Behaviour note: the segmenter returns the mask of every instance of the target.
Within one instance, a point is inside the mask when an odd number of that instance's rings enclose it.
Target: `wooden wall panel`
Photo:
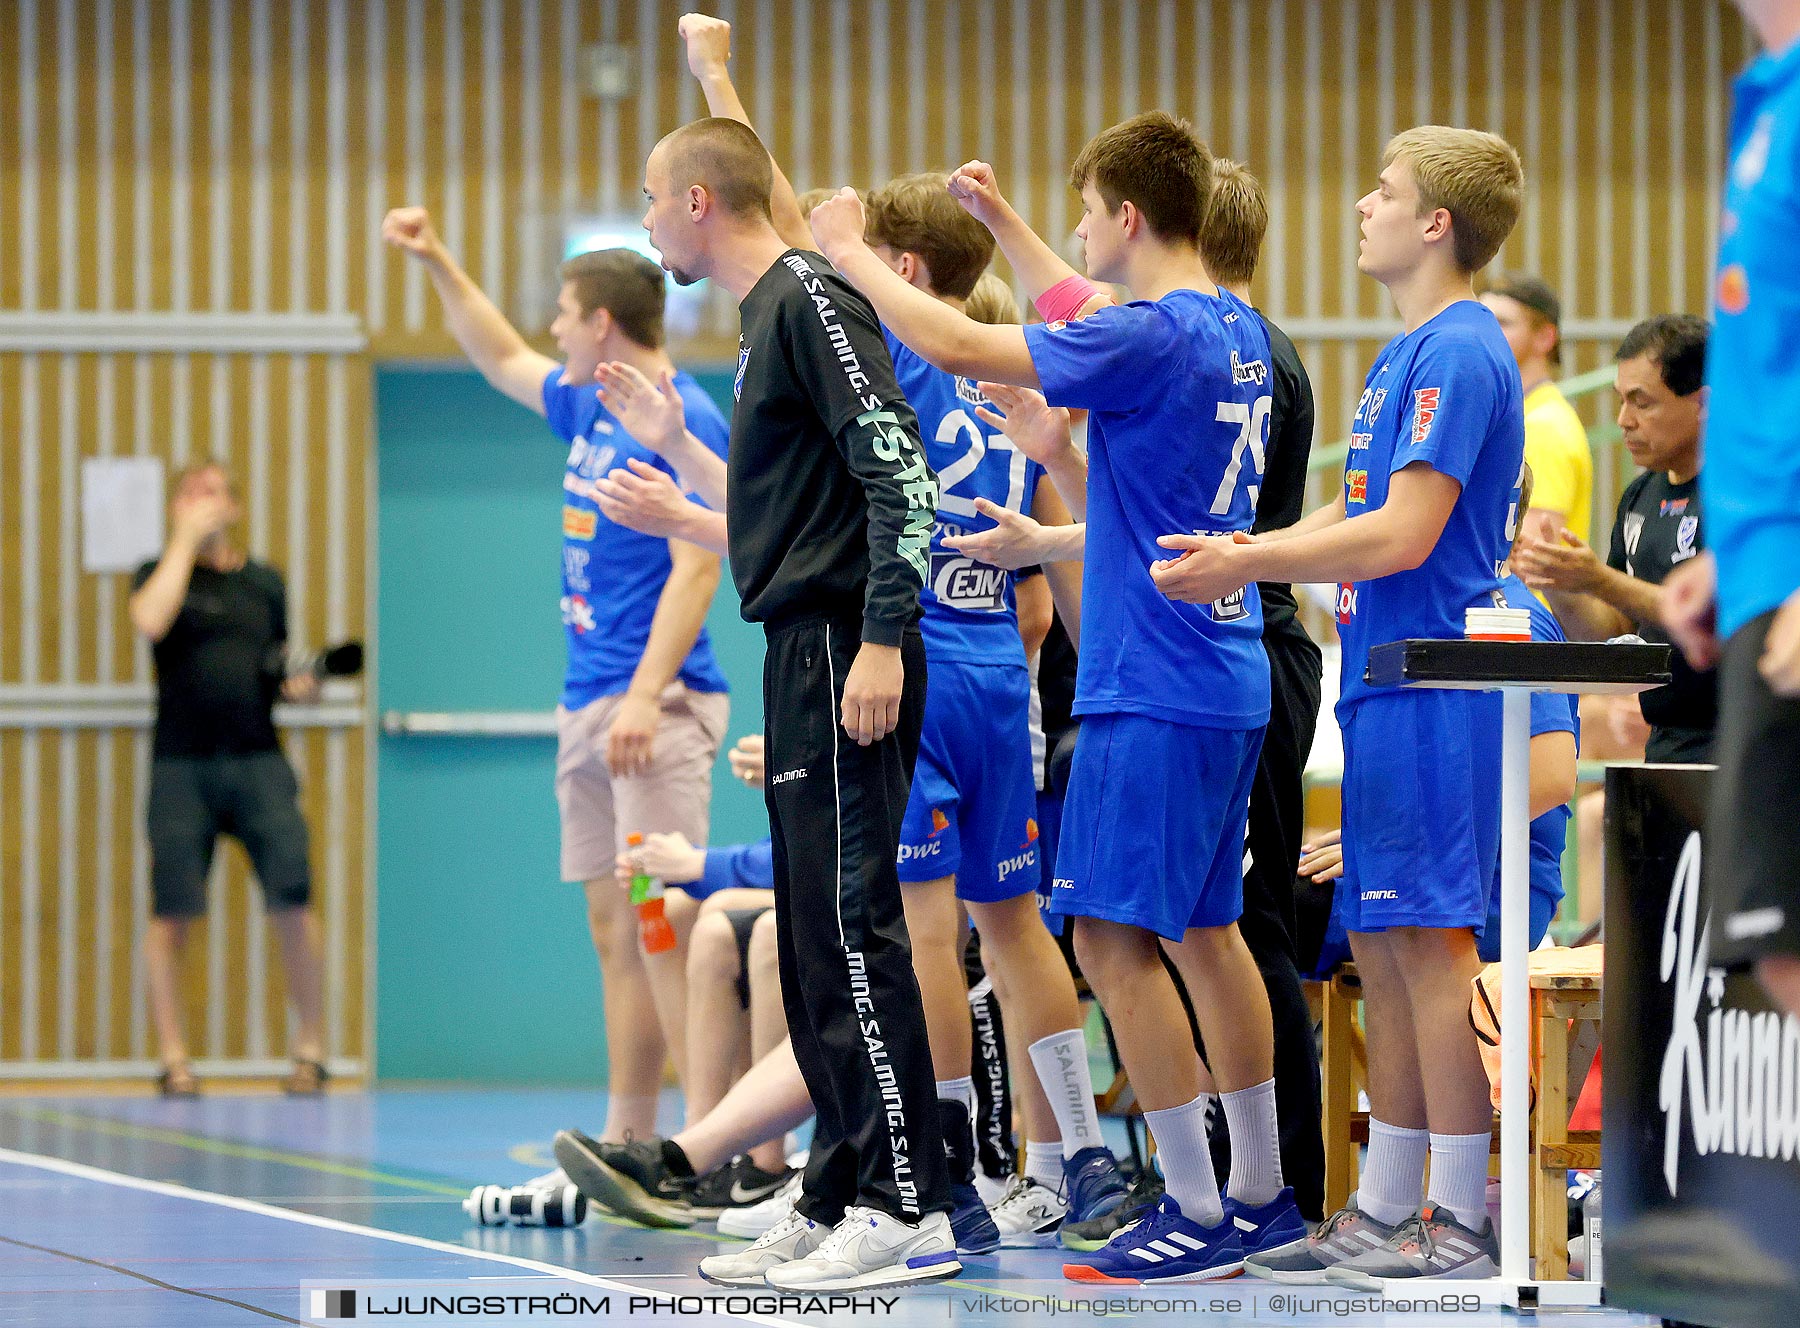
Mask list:
[[[252,315],[299,338],[290,349],[251,350],[205,343],[140,350],[17,349],[0,358],[0,689],[145,687],[150,668],[127,623],[123,581],[78,571],[78,466],[87,455],[227,456],[247,482],[251,548],[288,570],[296,634],[311,643],[367,631],[369,357],[453,354],[423,274],[379,243],[377,224],[389,205],[422,201],[475,278],[534,335],[549,311],[561,227],[572,216],[639,217],[641,165],[655,139],[701,109],[674,31],[683,0],[7,0],[0,51],[0,319],[114,311],[190,328],[184,315]],[[1244,159],[1270,189],[1273,224],[1255,294],[1294,334],[1316,382],[1322,443],[1342,432],[1368,360],[1393,328],[1383,293],[1355,273],[1355,200],[1372,183],[1383,141],[1399,127],[1431,119],[1497,129],[1522,150],[1530,186],[1525,216],[1500,259],[1559,284],[1565,302],[1570,373],[1605,364],[1623,327],[1650,312],[1703,308],[1714,239],[1727,81],[1753,53],[1745,29],[1724,0],[716,0],[735,25],[736,78],[760,130],[802,190],[988,158],[1025,216],[1063,245],[1078,214],[1065,167],[1100,127],[1153,105],[1188,115],[1217,151]],[[132,940],[143,919],[142,729],[0,728],[0,1063],[63,1056],[131,1062],[148,1054]],[[362,1055],[368,732],[356,725],[294,733],[332,937],[337,1051]],[[195,979],[207,1053],[251,1061],[280,1046],[280,988],[240,861],[229,857]],[[589,55],[616,47],[633,85],[609,100],[588,88]],[[369,350],[303,348],[324,315],[355,318]],[[736,323],[725,306],[685,356],[728,358]]]

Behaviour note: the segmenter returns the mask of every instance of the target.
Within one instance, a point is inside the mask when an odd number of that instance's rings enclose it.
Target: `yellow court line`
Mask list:
[[[472,1186],[455,1186],[394,1175],[308,1155],[226,1142],[186,1132],[37,1107],[11,1106],[4,1110],[45,1122],[89,1129],[99,1133],[173,1145],[216,1156],[276,1163],[348,1179],[362,1180],[444,1196],[466,1197]],[[631,1228],[640,1225],[611,1214],[590,1210],[591,1217],[612,1225]]]
[[[44,1108],[12,1106],[10,1112],[44,1122],[88,1129],[98,1133],[173,1145],[216,1156],[281,1164],[343,1178],[372,1182],[448,1196],[466,1197],[468,1188],[404,1177],[297,1153],[221,1141],[176,1130],[135,1124]]]

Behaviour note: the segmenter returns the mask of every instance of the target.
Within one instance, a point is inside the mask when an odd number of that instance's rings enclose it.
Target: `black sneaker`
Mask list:
[[[789,1171],[765,1172],[746,1155],[742,1155],[701,1176],[694,1182],[688,1197],[689,1211],[694,1218],[717,1218],[729,1209],[752,1206],[773,1196],[788,1181]]]
[[[579,1131],[568,1130],[556,1134],[552,1150],[571,1181],[585,1196],[621,1217],[651,1227],[688,1227],[696,1220],[689,1201],[695,1181],[678,1148],[665,1139],[629,1140],[623,1144],[597,1142]]]
[[[1118,1231],[1142,1217],[1159,1203],[1165,1192],[1165,1182],[1152,1165],[1145,1165],[1131,1180],[1124,1202],[1112,1210],[1086,1222],[1072,1223],[1065,1221],[1060,1230],[1060,1239],[1064,1247],[1078,1251],[1091,1252],[1104,1246]]]

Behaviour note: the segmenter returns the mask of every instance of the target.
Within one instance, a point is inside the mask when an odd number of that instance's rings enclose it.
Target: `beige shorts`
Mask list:
[[[614,777],[606,762],[607,738],[623,694],[603,697],[574,712],[558,706],[558,749],[555,784],[561,822],[561,874],[564,881],[579,882],[612,877],[616,858],[630,833],[681,832],[696,846],[707,843],[712,772],[729,721],[729,694],[692,691],[678,680],[664,691],[650,770],[641,776]]]

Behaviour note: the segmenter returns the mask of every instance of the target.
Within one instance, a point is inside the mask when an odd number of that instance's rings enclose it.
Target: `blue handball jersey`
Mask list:
[[[1028,325],[1024,331],[1041,387],[1052,404],[1089,409],[1087,519],[1080,654],[1075,714],[1134,713],[1188,725],[1234,729],[1260,727],[1268,721],[1270,688],[1267,658],[1261,643],[1261,601],[1253,585],[1212,604],[1177,603],[1163,596],[1149,575],[1152,562],[1170,555],[1155,541],[1168,533],[1226,534],[1251,528],[1269,425],[1272,375],[1269,339],[1256,313],[1233,296],[1178,289],[1157,300],[1108,307],[1079,322]]]
[[[542,388],[546,419],[553,431],[569,445],[562,499],[563,558],[561,611],[567,640],[567,666],[562,704],[575,710],[600,697],[626,691],[646,646],[657,604],[672,568],[667,540],[638,533],[609,521],[585,492],[594,480],[636,457],[674,474],[667,462],[635,441],[600,402],[593,384],[564,383],[561,366],[548,373]],[[720,455],[726,455],[729,427],[716,405],[690,375],[678,372],[675,382],[685,404],[688,429]],[[722,693],[728,689],[704,627],[676,676],[692,690]]]
[[[1465,609],[1478,603],[1491,606],[1514,527],[1524,442],[1521,382],[1516,363],[1493,314],[1478,301],[1458,301],[1414,331],[1393,339],[1375,359],[1356,411],[1344,478],[1345,516],[1351,520],[1384,506],[1393,474],[1417,461],[1460,482],[1462,490],[1436,546],[1418,569],[1339,587],[1335,614],[1342,649],[1341,716],[1372,691],[1363,678],[1371,647],[1402,639],[1450,639],[1463,637]]]
[[[1800,590],[1800,451],[1794,444],[1794,422],[1800,412],[1800,228],[1800,41],[1781,53],[1762,55],[1735,83],[1715,298],[1715,322],[1706,356],[1708,386],[1705,466],[1700,480],[1705,509],[1706,541],[1718,563],[1718,627],[1724,637]]]
[[[1014,512],[1029,512],[1043,471],[998,430],[983,423],[975,414],[976,406],[992,408],[970,379],[952,375],[927,363],[884,329],[899,388],[917,415],[927,457],[938,478],[940,497],[929,552],[930,575],[919,597],[923,611],[920,626],[929,659],[985,664],[1026,664],[1018,628],[1014,574],[982,564],[945,546],[944,540],[993,528],[995,521],[976,512],[975,499],[983,498]]]

